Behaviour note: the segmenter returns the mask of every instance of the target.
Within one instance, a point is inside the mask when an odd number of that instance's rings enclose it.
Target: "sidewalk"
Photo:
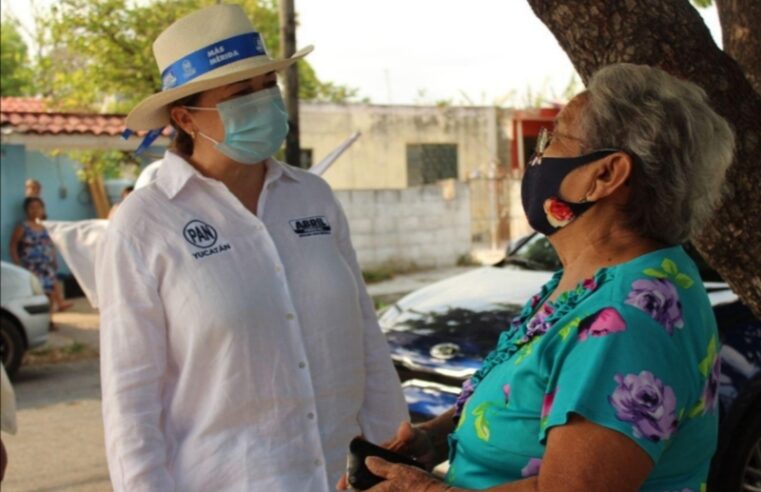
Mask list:
[[[394,302],[405,295],[413,291],[444,279],[467,272],[475,268],[480,268],[477,266],[469,266],[465,267],[453,267],[441,269],[423,271],[414,273],[397,275],[393,279],[367,285],[368,294],[378,303],[378,301],[389,303]]]

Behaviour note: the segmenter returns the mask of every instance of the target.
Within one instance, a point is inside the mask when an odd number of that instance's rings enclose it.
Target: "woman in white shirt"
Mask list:
[[[318,177],[271,159],[287,134],[287,119],[274,74],[312,50],[306,49],[285,60],[269,59],[260,36],[237,5],[215,5],[181,18],[160,35],[153,45],[165,89],[141,102],[126,118],[129,129],[159,131],[170,122],[178,132],[173,150],[166,153],[156,181],[132,193],[111,222],[98,257],[97,284],[101,310],[101,367],[104,421],[109,469],[115,490],[246,491],[330,491],[343,470],[349,440],[360,433],[376,443],[390,438],[407,414],[403,396],[351,245],[346,217],[328,185]]]

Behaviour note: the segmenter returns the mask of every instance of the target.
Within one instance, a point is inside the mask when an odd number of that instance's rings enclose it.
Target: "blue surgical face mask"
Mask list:
[[[274,155],[283,143],[288,132],[288,117],[279,88],[273,87],[239,97],[217,104],[216,108],[205,108],[186,106],[186,108],[196,110],[218,110],[223,124],[225,133],[224,141],[220,142],[201,132],[199,134],[216,144],[217,150],[237,162],[245,164],[256,164]]]

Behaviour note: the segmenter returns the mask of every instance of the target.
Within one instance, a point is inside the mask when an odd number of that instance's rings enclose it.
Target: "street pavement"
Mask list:
[[[83,297],[75,301],[75,307],[68,312],[55,314],[53,319],[59,330],[50,334],[49,347],[66,356],[62,358],[51,357],[51,361],[65,360],[57,363],[46,363],[45,357],[35,358],[33,365],[23,365],[13,383],[16,394],[18,433],[13,436],[3,433],[3,440],[8,451],[9,463],[2,486],[2,492],[43,492],[62,491],[95,492],[111,490],[104,451],[99,370],[97,355],[99,317]],[[436,281],[467,271],[473,267],[457,267],[446,269],[402,275],[367,287],[371,296],[384,302],[392,302],[407,293]],[[69,350],[76,345],[78,350]],[[72,358],[81,360],[67,361]]]
[[[3,440],[8,451],[9,463],[2,486],[2,492],[30,492],[67,491],[90,492],[111,490],[104,453],[99,370],[98,358],[94,356],[98,343],[98,315],[84,299],[77,299],[71,311],[55,314],[53,318],[58,330],[50,334],[48,346],[53,349],[65,349],[75,344],[88,348],[78,352],[83,360],[59,363],[38,363],[22,366],[13,384],[16,395],[18,433],[13,436],[3,433]]]

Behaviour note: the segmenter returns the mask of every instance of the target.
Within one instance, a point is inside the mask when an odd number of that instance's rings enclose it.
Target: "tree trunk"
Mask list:
[[[737,140],[735,159],[727,173],[728,192],[710,222],[694,241],[709,263],[723,276],[733,289],[757,316],[761,318],[761,202],[758,198],[761,181],[761,95],[752,88],[737,62],[717,47],[697,11],[685,0],[527,0],[536,14],[549,27],[585,82],[597,69],[612,63],[627,62],[657,66],[675,75],[692,81],[706,90],[714,108],[733,126]]]
[[[715,0],[722,28],[723,47],[724,51],[734,58],[738,63],[756,92],[761,93],[761,4],[758,0]]]

